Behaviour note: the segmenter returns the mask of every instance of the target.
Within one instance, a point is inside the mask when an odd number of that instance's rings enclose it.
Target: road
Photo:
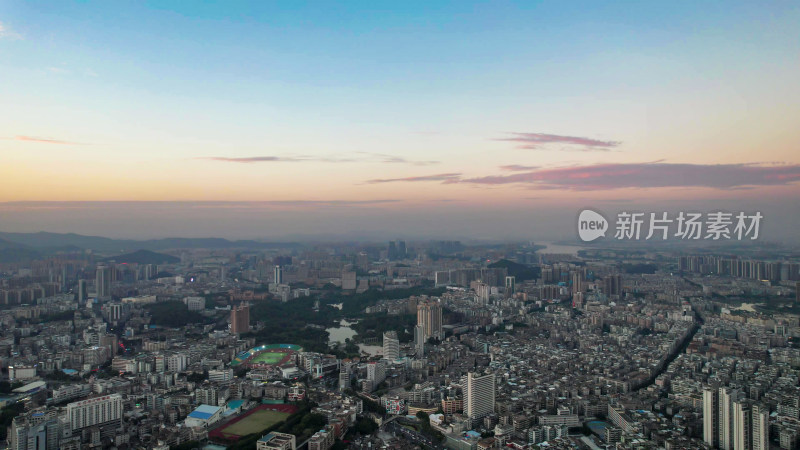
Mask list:
[[[664,372],[668,370],[669,365],[681,354],[685,352],[689,345],[692,341],[696,333],[700,330],[701,326],[699,323],[694,323],[689,331],[689,332],[680,345],[671,353],[667,357],[661,367],[649,377],[647,381],[633,390],[635,392],[646,388],[655,383],[655,379]]]
[[[394,422],[388,422],[384,424],[387,431],[391,431],[393,435],[426,447],[438,450],[443,450],[444,448],[440,443],[432,441],[430,438],[422,434],[404,427]]]

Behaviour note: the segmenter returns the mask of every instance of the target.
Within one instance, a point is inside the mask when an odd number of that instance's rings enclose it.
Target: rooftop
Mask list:
[[[205,420],[210,418],[221,409],[220,407],[202,404],[189,414],[188,417],[192,418],[201,419]]]

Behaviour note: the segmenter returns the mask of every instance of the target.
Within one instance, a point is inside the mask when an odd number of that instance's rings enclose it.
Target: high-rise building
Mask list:
[[[424,329],[421,325],[417,325],[414,329],[415,357],[419,358],[423,358],[425,353],[425,348],[424,346],[426,341],[425,336]]]
[[[437,301],[427,301],[417,305],[417,325],[422,326],[425,340],[433,337],[437,339],[442,339],[444,335],[443,333],[442,320],[442,307]]]
[[[142,265],[141,269],[142,273],[142,278],[145,280],[149,280],[156,276],[157,274],[157,267],[153,264],[145,264],[147,265]]]
[[[435,280],[435,286],[445,286],[450,284],[450,271],[436,271],[434,276]]]
[[[603,277],[602,284],[603,293],[608,296],[621,295],[622,291],[622,276],[617,274],[618,275],[610,275]]]
[[[585,288],[583,274],[578,271],[573,271],[571,277],[572,275],[572,293],[584,292]]]
[[[796,284],[796,303],[800,303],[800,281],[797,281]]]
[[[351,386],[352,373],[351,369],[353,364],[350,360],[343,360],[340,366],[339,379],[339,390],[343,391]]]
[[[464,413],[472,420],[476,420],[484,417],[494,412],[495,398],[495,375],[491,374],[480,376],[475,373],[471,372],[466,375],[466,382],[463,388],[464,392]]]
[[[383,355],[386,360],[393,361],[399,358],[399,349],[400,349],[398,336],[396,331],[388,331],[383,334]]]
[[[506,294],[510,296],[511,295],[515,293],[515,276],[506,276],[505,279],[505,288]]]
[[[718,442],[719,448],[723,450],[732,450],[734,447],[734,426],[733,403],[739,399],[741,394],[740,390],[735,390],[728,387],[721,387],[719,390],[719,412],[718,416],[719,422],[718,431],[719,435]]]
[[[80,279],[78,280],[77,291],[77,302],[82,305],[86,300],[87,299],[86,280]]]
[[[401,239],[398,243],[397,254],[398,259],[404,259],[407,257],[407,253],[406,242],[402,240]]]
[[[249,331],[249,305],[245,303],[234,307],[231,311],[230,321],[231,323],[231,333],[236,334],[245,333]]]
[[[13,420],[11,426],[8,430],[8,437],[9,449],[14,450],[57,450],[59,447],[59,437],[60,427],[58,422],[56,409],[39,409],[18,415]]]
[[[283,271],[281,266],[277,264],[274,268],[274,280],[275,284],[283,284]]]
[[[752,419],[752,450],[767,450],[770,448],[769,435],[769,409],[765,405],[757,404],[752,406],[751,421]]]
[[[706,387],[703,392],[703,429],[704,441],[714,449],[719,445],[719,390],[712,387]]]
[[[387,259],[391,261],[397,259],[398,254],[397,247],[395,241],[390,241],[388,246],[387,255]]]
[[[385,380],[386,376],[385,372],[386,370],[386,366],[384,361],[376,361],[374,362],[370,362],[367,366],[367,380],[373,382],[373,387],[376,386]]]
[[[343,270],[342,273],[342,290],[355,290],[358,285],[357,274],[355,271],[351,271]]]
[[[97,297],[100,298],[107,298],[111,296],[111,268],[105,265],[97,266],[96,273],[96,280],[95,284]]]
[[[123,410],[122,405],[122,397],[119,393],[106,396],[93,398],[68,404],[66,408],[67,412],[68,421],[73,432],[87,427],[117,423],[121,420]]]
[[[733,450],[751,450],[751,435],[752,431],[751,416],[751,403],[747,400],[738,400],[733,402],[733,416],[734,424],[733,428],[734,440]]]

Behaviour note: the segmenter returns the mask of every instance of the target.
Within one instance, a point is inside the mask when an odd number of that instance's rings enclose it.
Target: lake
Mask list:
[[[327,328],[329,335],[328,345],[332,346],[336,344],[345,344],[346,339],[354,339],[357,334],[358,333],[349,326],[357,323],[341,319],[338,327]],[[369,345],[359,344],[358,346],[360,351],[366,353],[371,356],[382,355],[383,349],[381,345]]]
[[[329,334],[329,338],[328,342],[330,346],[335,343],[339,343],[344,344],[347,339],[353,339],[358,333],[349,326],[357,322],[349,322],[345,319],[341,319],[338,327],[333,327],[325,329]]]

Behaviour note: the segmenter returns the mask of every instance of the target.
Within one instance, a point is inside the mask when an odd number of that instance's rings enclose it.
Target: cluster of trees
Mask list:
[[[506,259],[502,259],[498,261],[488,265],[487,268],[506,268],[509,276],[514,276],[517,282],[525,281],[540,278],[541,271],[539,267],[533,267],[518,263]]]
[[[150,313],[152,319],[151,323],[162,327],[177,328],[194,323],[204,323],[209,321],[206,317],[195,311],[189,311],[184,303],[177,301],[168,301],[149,304],[143,307]]]
[[[621,267],[625,273],[634,274],[654,274],[657,269],[657,264],[639,263],[623,263]]]
[[[39,323],[45,323],[59,321],[69,321],[73,320],[75,313],[74,309],[66,311],[45,315],[39,317],[38,319]]]
[[[57,381],[64,382],[72,382],[79,381],[79,377],[69,375],[60,370],[54,370],[41,376],[47,380]]]
[[[413,335],[406,330],[412,330],[416,323],[416,315],[412,314],[396,315],[391,316],[384,313],[382,314],[372,315],[359,319],[358,323],[349,326],[356,331],[361,339],[374,338],[381,338],[384,332],[392,330],[398,331],[398,337],[401,343],[413,341]]]
[[[313,310],[317,298],[312,296],[296,299],[289,302],[258,302],[251,305],[250,316],[253,321],[264,321],[267,325],[264,329],[244,335],[256,337],[258,342],[283,343],[292,343],[300,345],[310,351],[335,353],[340,356],[357,355],[358,350],[353,341],[344,351],[331,351],[328,346],[328,332],[320,327],[330,327],[335,322],[346,317],[361,317],[360,322],[351,326],[363,338],[380,337],[384,331],[412,329],[416,319],[415,315],[389,316],[385,315],[367,316],[363,315],[363,310],[383,299],[400,299],[415,295],[442,295],[444,288],[415,287],[388,291],[370,290],[358,294],[348,295],[332,290],[321,295],[319,309]],[[413,333],[404,331],[397,334],[401,342],[409,342],[413,340]],[[343,310],[328,305],[342,302]],[[319,327],[299,327],[298,324],[311,324]]]
[[[7,430],[11,425],[14,418],[15,417],[25,412],[25,408],[23,403],[13,403],[0,410],[0,442],[4,442],[7,437]]]
[[[244,334],[243,337],[255,337],[258,343],[288,343],[300,345],[307,351],[320,352],[324,353],[329,352],[328,341],[329,333],[323,328],[309,327],[302,324],[315,323],[320,319],[311,310],[313,304],[307,304],[308,299],[299,299],[288,303],[274,302],[261,302],[253,304],[251,308],[251,319],[266,321],[266,326],[260,330]]]
[[[376,304],[379,300],[394,299],[400,299],[418,295],[430,295],[437,296],[442,294],[446,288],[435,288],[428,285],[416,287],[383,291],[375,289],[370,289],[365,292],[351,295],[345,294],[339,291],[336,292],[332,291],[323,295],[322,300],[326,303],[330,304],[337,303],[342,303],[343,307],[341,311],[342,315],[350,317],[361,314],[366,307]]]
[[[22,386],[24,385],[21,382],[17,381],[11,383],[7,381],[0,381],[0,394],[8,394],[12,392],[13,390]]]
[[[201,445],[199,441],[190,441],[176,446],[172,446],[171,445],[170,450],[192,450],[201,448]]]
[[[362,435],[369,435],[373,433],[377,430],[378,426],[374,421],[370,419],[365,417],[360,417],[356,422],[352,428],[353,431]]]
[[[432,437],[440,442],[444,440],[444,435],[440,432],[432,427],[430,423],[429,416],[425,411],[419,411],[416,415],[420,422],[420,430],[422,433]]]
[[[187,375],[187,382],[201,383],[206,380],[207,380],[208,376],[208,372],[206,369],[203,373],[199,373],[195,372],[192,373]]]

